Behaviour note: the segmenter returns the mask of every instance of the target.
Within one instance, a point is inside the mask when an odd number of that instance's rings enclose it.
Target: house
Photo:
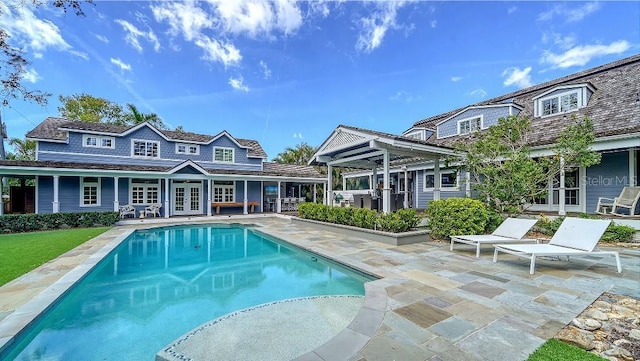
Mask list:
[[[146,122],[131,126],[73,121],[62,118],[49,117],[27,134],[27,139],[36,141],[36,161],[0,161],[0,177],[30,179],[34,186],[15,187],[17,197],[12,197],[9,210],[40,213],[91,211],[118,211],[122,205],[132,205],[137,213],[131,215],[147,216],[144,209],[152,205],[160,208],[159,215],[164,217],[177,216],[209,215],[213,213],[281,211],[279,199],[286,197],[301,198],[302,185],[313,185],[315,197],[316,184],[324,184],[325,178],[314,167],[280,164],[267,162],[267,155],[257,141],[237,138],[225,131],[211,135],[159,129]]]
[[[327,138],[310,163],[349,167],[352,171],[346,174],[342,192],[371,193],[379,186],[390,196],[401,195],[407,198],[404,207],[425,208],[430,200],[470,195],[469,174],[446,168],[443,160],[454,142],[465,139],[470,133],[487,129],[502,117],[521,114],[528,116],[532,123],[531,146],[533,156],[551,155],[550,148],[561,131],[571,122],[574,114],[577,118],[589,117],[593,122],[596,139],[592,148],[602,153],[602,160],[600,164],[587,168],[567,165],[563,177],[548,180],[547,193],[530,206],[529,210],[555,212],[562,215],[571,212],[594,213],[598,197],[616,197],[624,187],[637,185],[639,163],[638,152],[640,145],[640,54],[627,58],[457,109],[416,121],[400,136],[341,125]],[[390,148],[382,145],[386,143],[404,144],[395,148],[395,158],[386,160]],[[413,147],[431,147],[432,153],[416,152]],[[361,145],[375,139],[369,148]],[[354,189],[358,183],[363,190]],[[382,208],[387,211],[394,208]]]

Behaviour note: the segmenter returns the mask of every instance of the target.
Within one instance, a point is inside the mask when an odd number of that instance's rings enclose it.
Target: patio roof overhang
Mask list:
[[[365,169],[370,170],[375,174],[380,167],[384,176],[383,183],[383,211],[386,213],[390,211],[389,197],[390,199],[389,170],[390,165],[397,166],[406,165],[428,161],[440,162],[442,158],[460,156],[453,148],[432,145],[421,140],[343,125],[339,125],[323,143],[309,161],[308,165],[325,165],[330,168],[335,167],[354,169]],[[331,171],[328,171],[327,183],[332,190]],[[332,196],[327,201],[332,203]]]

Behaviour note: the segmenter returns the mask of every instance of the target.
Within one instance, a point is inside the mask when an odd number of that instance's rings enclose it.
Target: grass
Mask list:
[[[596,355],[576,347],[555,339],[550,339],[530,355],[527,361],[600,361],[607,360]]]
[[[110,229],[110,227],[101,227],[97,228],[79,228],[26,233],[0,235],[0,286],[28,272],[70,250],[81,244]]]

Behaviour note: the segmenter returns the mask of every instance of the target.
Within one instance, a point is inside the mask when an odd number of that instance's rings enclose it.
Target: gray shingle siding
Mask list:
[[[628,169],[629,155],[628,151],[619,151],[621,152],[607,153],[602,154],[602,160],[600,164],[592,166],[586,169],[586,209],[587,213],[593,213],[596,209],[597,202],[599,197],[615,198],[619,195],[624,186],[629,186],[629,171]]]

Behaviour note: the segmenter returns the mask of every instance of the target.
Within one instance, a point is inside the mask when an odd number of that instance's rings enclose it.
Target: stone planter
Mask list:
[[[383,243],[397,246],[429,241],[430,239],[428,230],[422,230],[397,233],[385,232],[349,226],[318,221],[292,217],[292,222],[296,222],[303,223],[318,229],[330,231],[336,231],[337,227],[343,234],[350,236],[362,238]]]

